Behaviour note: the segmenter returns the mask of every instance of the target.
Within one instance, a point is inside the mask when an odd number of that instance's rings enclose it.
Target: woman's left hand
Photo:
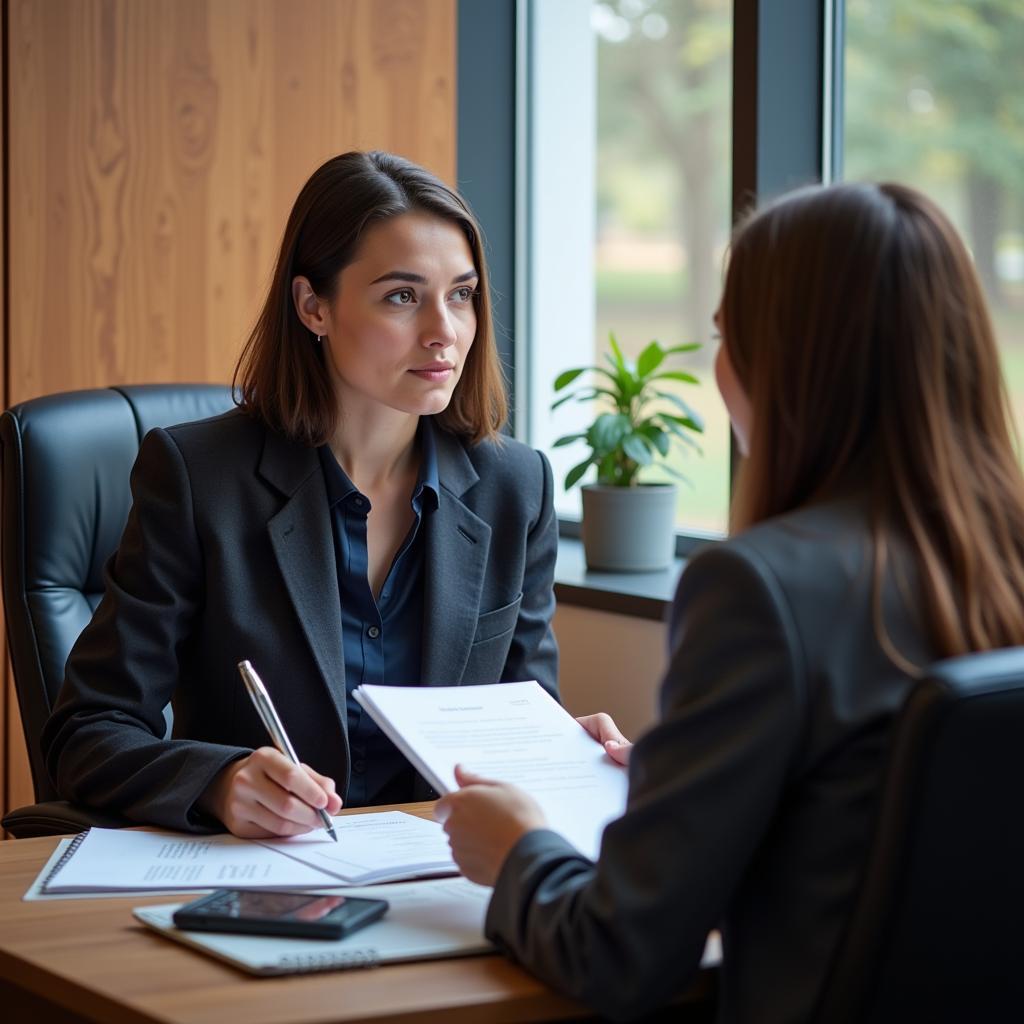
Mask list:
[[[443,824],[448,835],[454,859],[464,876],[479,884],[493,886],[504,862],[512,848],[527,832],[548,826],[544,814],[531,796],[513,785],[483,778],[456,766],[455,777],[461,788],[441,798],[435,806],[434,817]]]
[[[628,765],[631,751],[633,744],[624,737],[615,724],[611,716],[602,712],[590,715],[578,717],[577,722],[596,740],[601,743],[609,757],[620,765]]]

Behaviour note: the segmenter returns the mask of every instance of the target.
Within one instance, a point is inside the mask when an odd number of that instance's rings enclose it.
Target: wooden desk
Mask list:
[[[365,1021],[381,1024],[447,1024],[578,1019],[589,1015],[581,1005],[562,997],[498,955],[384,966],[373,969],[276,978],[251,978],[233,968],[154,934],[132,920],[129,908],[147,903],[180,902],[182,897],[135,897],[24,902],[20,899],[57,843],[53,838],[0,842],[0,1018],[8,1024],[69,1024],[90,1021],[106,1024],[286,1024],[320,1024]],[[429,817],[429,803],[397,807]]]

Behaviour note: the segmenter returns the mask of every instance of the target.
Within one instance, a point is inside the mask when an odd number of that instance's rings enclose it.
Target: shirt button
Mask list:
[[[380,628],[375,625],[368,627],[367,634],[371,639],[375,639],[379,637],[381,632]]]
[[[357,773],[360,774],[364,773],[366,766],[365,761],[361,760],[356,760],[352,765],[352,770]]]
[[[358,508],[362,508],[365,504],[365,500],[360,496],[355,496],[353,499],[353,505]]]

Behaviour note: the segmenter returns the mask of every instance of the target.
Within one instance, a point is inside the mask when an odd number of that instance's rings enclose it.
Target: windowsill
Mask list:
[[[680,572],[687,562],[684,558],[676,558],[670,568],[657,572],[623,573],[589,571],[585,564],[582,542],[577,538],[561,537],[559,541],[554,590],[558,604],[588,608],[657,621],[664,621],[671,603]]]

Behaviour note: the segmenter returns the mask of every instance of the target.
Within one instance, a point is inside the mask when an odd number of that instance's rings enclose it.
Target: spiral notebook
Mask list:
[[[381,964],[465,956],[493,952],[495,948],[483,937],[483,924],[491,891],[462,877],[337,890],[348,895],[388,899],[390,906],[384,918],[340,940],[331,941],[177,930],[171,916],[180,904],[135,908],[132,913],[138,921],[164,936],[226,962],[250,974],[264,976],[370,967]]]
[[[317,889],[399,881],[407,878],[457,874],[446,838],[440,824],[404,812],[390,811],[343,815],[333,819],[339,840],[336,844],[320,832],[284,840],[248,841],[228,834],[196,835],[168,831],[92,829],[62,843],[50,858],[24,899],[134,894],[148,891],[195,892],[214,888]]]
[[[230,835],[195,836],[179,833],[105,829],[93,828],[59,844],[25,897],[27,899],[74,895],[120,895],[144,892],[194,892],[220,887],[243,888],[324,888],[346,883],[333,874],[278,854],[256,844]]]

